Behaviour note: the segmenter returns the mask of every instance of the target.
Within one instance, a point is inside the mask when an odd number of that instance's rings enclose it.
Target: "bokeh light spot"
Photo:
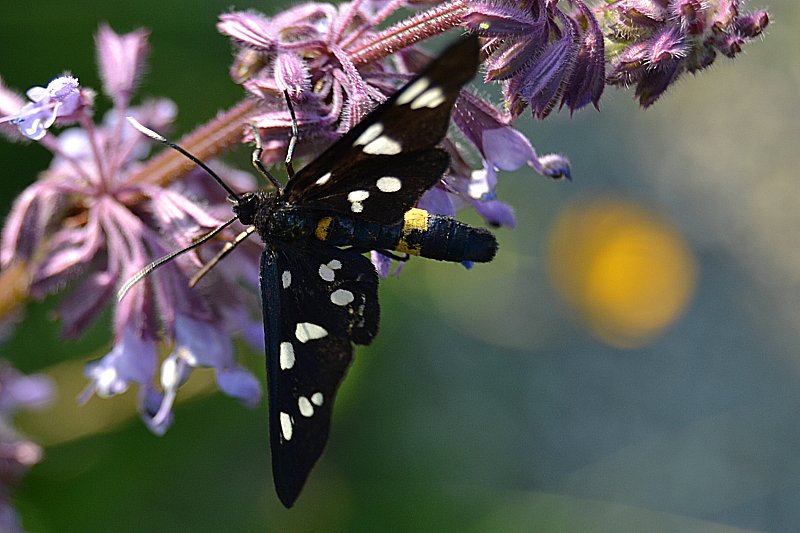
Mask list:
[[[677,319],[686,308],[694,291],[696,276],[696,261],[686,242],[673,226],[654,213],[627,200],[613,199],[595,199],[579,202],[563,211],[552,229],[548,262],[549,273],[557,291],[581,317],[594,335],[610,345],[625,348],[639,347],[649,342]]]

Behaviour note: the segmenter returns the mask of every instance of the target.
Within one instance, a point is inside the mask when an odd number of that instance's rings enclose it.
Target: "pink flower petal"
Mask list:
[[[97,57],[105,92],[114,102],[117,107],[123,107],[127,105],[136,89],[149,52],[148,40],[148,31],[141,29],[122,35],[117,34],[108,25],[102,24],[96,36]]]
[[[263,50],[268,52],[274,50],[277,39],[269,20],[258,13],[239,11],[221,15],[217,24],[217,30],[221,33],[230,37],[241,45]]]
[[[98,272],[90,275],[84,282],[65,297],[58,305],[57,315],[62,323],[62,336],[67,337],[75,337],[81,334],[97,317],[114,296],[116,278],[107,272]]]

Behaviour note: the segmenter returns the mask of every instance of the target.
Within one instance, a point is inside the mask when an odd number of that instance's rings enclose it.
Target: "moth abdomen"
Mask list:
[[[497,241],[489,231],[471,226],[450,217],[432,214],[420,209],[413,208],[405,214],[400,238],[393,249],[397,251],[432,259],[456,262],[468,261],[479,262],[487,262],[493,259],[497,250]]]
[[[317,239],[335,246],[351,246],[357,249],[368,250],[391,250],[432,259],[456,262],[468,261],[487,262],[494,258],[497,248],[497,243],[494,236],[487,230],[470,226],[450,217],[432,214],[422,209],[412,208],[405,213],[402,222],[391,225],[384,225],[339,215],[327,215],[318,220],[314,233]]]

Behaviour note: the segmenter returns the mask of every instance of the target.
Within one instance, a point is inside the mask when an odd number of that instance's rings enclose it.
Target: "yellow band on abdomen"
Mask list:
[[[423,233],[428,231],[428,219],[429,213],[423,209],[413,208],[404,213],[404,224],[402,230],[402,236],[396,246],[395,250],[403,253],[407,253],[411,255],[419,255],[421,250],[421,243],[413,244],[409,244],[407,238],[414,232],[419,232]]]

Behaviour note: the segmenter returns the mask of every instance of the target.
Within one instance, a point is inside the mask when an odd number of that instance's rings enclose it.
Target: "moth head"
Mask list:
[[[232,206],[232,210],[241,223],[247,226],[253,225],[258,217],[259,212],[264,209],[269,209],[274,202],[275,197],[275,193],[265,191],[247,192],[236,198],[229,196],[228,199]]]

